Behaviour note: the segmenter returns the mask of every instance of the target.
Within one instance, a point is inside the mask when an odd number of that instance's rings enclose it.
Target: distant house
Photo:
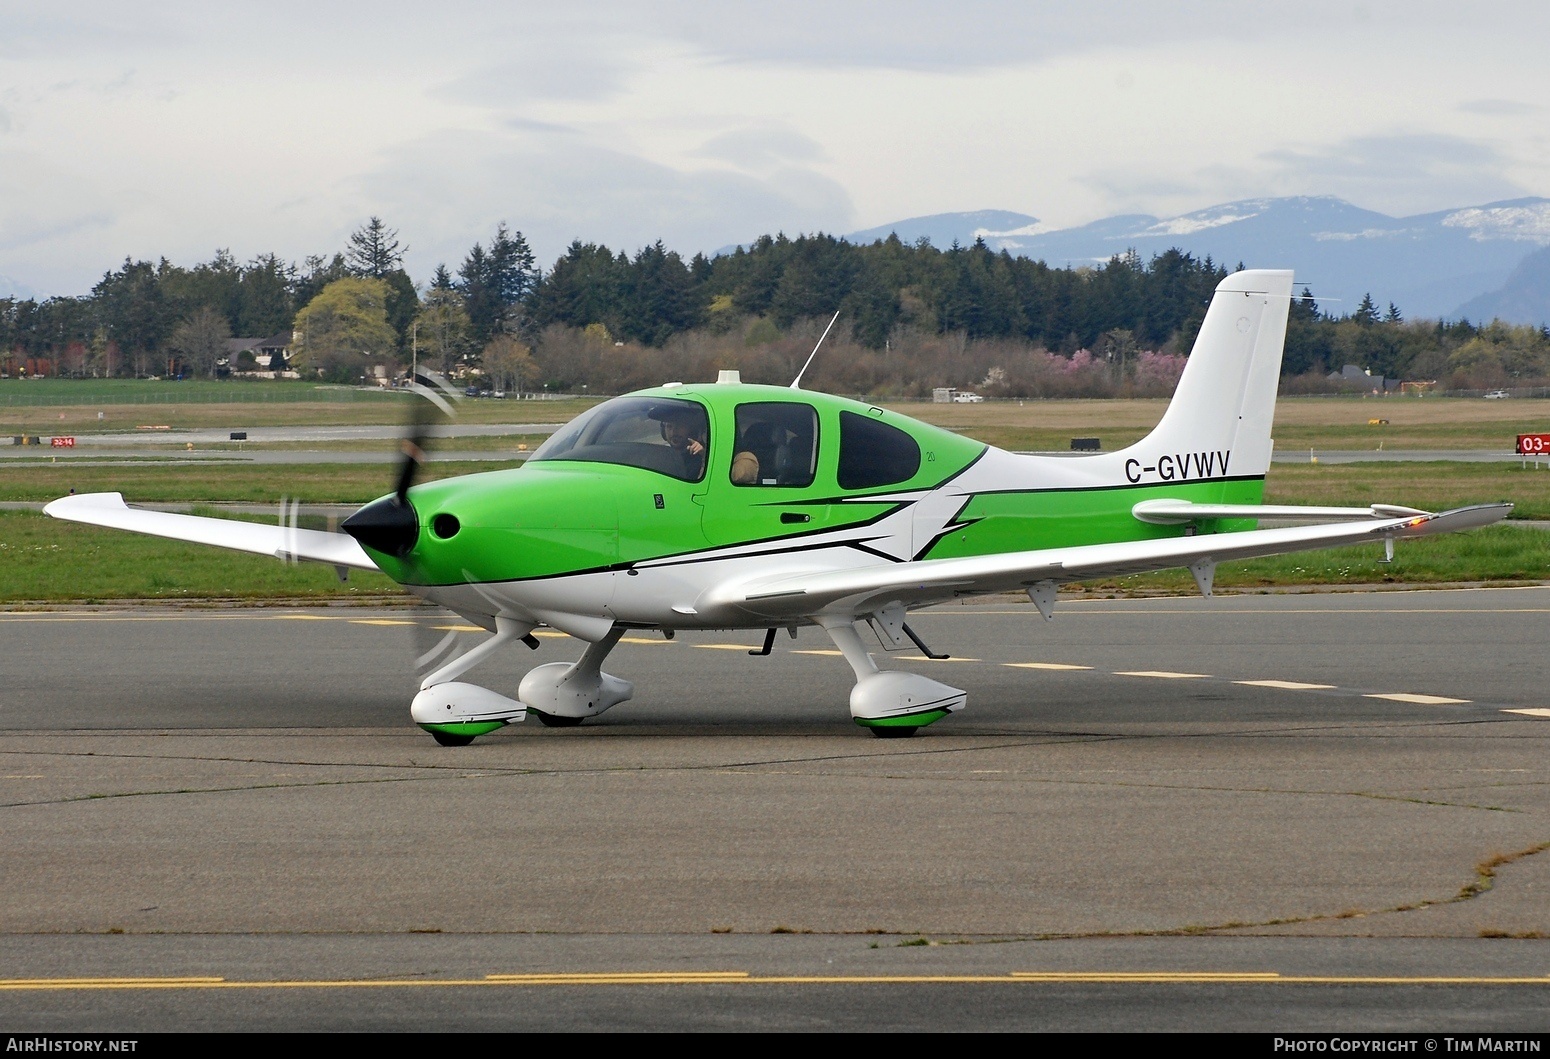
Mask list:
[[[1370,371],[1356,365],[1346,364],[1339,373],[1331,373],[1330,378],[1354,385],[1373,393],[1385,393],[1401,389],[1402,382],[1396,378],[1386,378],[1380,375],[1372,375]]]
[[[261,375],[269,377],[279,377],[279,373],[286,371],[289,357],[288,349],[294,335],[290,330],[267,337],[259,338],[229,338],[226,345],[228,362],[233,375]]]

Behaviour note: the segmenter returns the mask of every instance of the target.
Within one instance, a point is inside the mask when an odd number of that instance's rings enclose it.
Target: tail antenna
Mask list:
[[[790,389],[800,389],[800,381],[807,369],[811,364],[823,342],[841,313],[837,310],[804,365],[790,385]]]

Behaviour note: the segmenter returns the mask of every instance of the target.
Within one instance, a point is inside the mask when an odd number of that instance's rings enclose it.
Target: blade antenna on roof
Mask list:
[[[791,389],[800,389],[800,381],[803,375],[812,362],[823,342],[839,316],[838,309],[818,341],[809,357],[796,377],[790,385]]]

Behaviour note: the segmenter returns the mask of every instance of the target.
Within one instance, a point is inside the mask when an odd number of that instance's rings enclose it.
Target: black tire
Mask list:
[[[882,738],[906,738],[914,736],[918,730],[918,726],[871,726],[870,730],[875,737]]]
[[[436,742],[443,747],[461,747],[470,745],[476,737],[471,735],[456,734],[437,731],[431,733]]]
[[[542,725],[553,728],[568,728],[580,725],[585,718],[549,714],[529,707],[529,711],[537,717]]]

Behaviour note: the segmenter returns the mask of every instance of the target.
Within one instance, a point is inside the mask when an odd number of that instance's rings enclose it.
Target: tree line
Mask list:
[[[71,375],[215,374],[257,367],[229,354],[229,338],[280,336],[292,369],[307,377],[350,383],[380,368],[389,376],[414,362],[511,390],[618,392],[675,378],[700,379],[734,366],[750,381],[788,383],[834,313],[840,319],[810,378],[813,386],[880,395],[923,395],[936,386],[975,388],[994,396],[1167,392],[1182,366],[1215,287],[1229,270],[1175,248],[1144,261],[1133,251],[1093,267],[1058,268],[975,244],[943,248],[895,237],[859,245],[829,235],[767,236],[727,254],[686,258],[658,242],[631,254],[578,240],[545,272],[520,232],[499,224],[487,243],[475,243],[455,271],[442,264],[423,288],[405,274],[399,234],[374,216],[337,252],[291,264],[270,253],[241,264],[225,251],[192,268],[127,259],[80,298],[0,299],[0,368]],[[1541,384],[1550,373],[1550,329],[1464,322],[1408,321],[1392,302],[1383,311],[1370,295],[1350,314],[1326,313],[1306,287],[1292,305],[1283,370],[1294,390],[1336,387],[1326,376],[1349,364],[1389,378],[1426,379],[1455,389]]]

